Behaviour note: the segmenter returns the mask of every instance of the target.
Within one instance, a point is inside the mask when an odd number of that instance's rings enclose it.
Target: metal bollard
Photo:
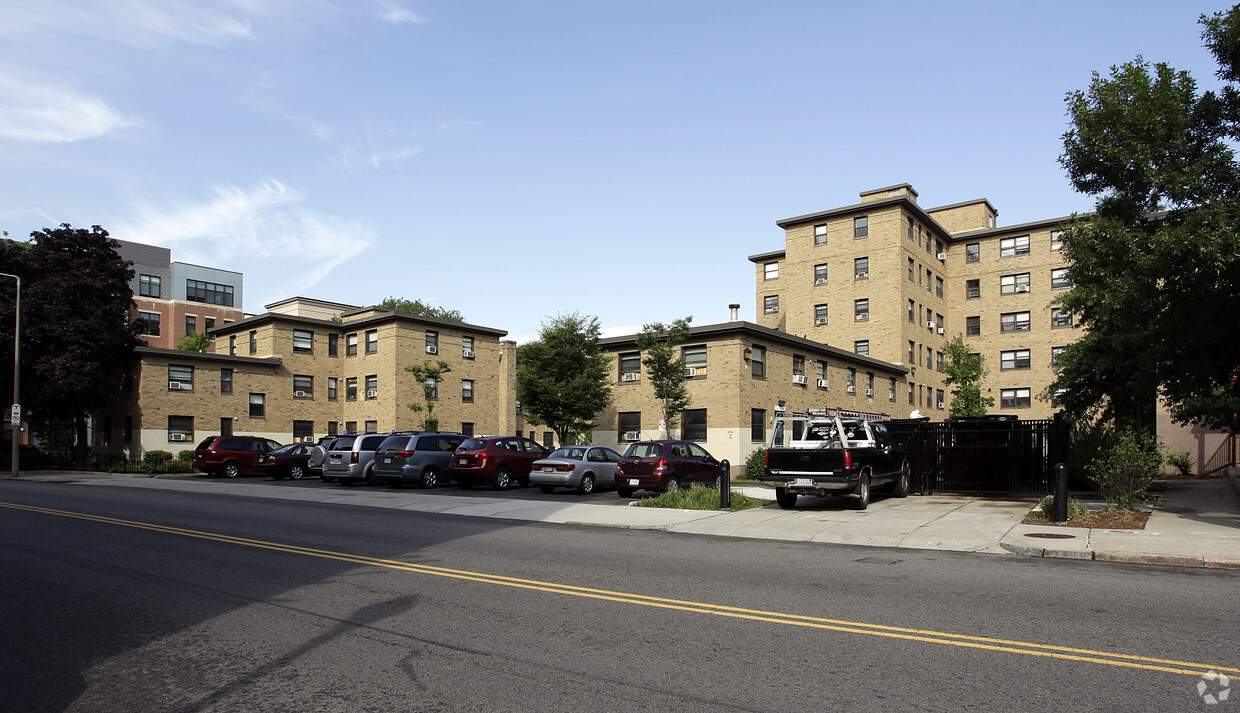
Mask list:
[[[1056,482],[1053,507],[1054,515],[1052,521],[1057,524],[1062,524],[1067,522],[1068,518],[1068,474],[1066,465],[1062,463],[1058,463],[1054,467]]]
[[[720,493],[721,509],[729,509],[731,505],[730,470],[730,465],[727,460],[723,460],[720,465],[722,475],[721,480]]]

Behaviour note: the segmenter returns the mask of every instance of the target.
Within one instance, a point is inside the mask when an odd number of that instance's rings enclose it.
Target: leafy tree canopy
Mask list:
[[[610,382],[611,361],[599,346],[600,326],[596,317],[587,317],[575,313],[570,315],[561,315],[543,322],[537,339],[521,346],[518,353],[516,390],[524,418],[531,424],[548,426],[556,433],[560,445],[573,442],[572,434],[587,432],[594,427],[594,416],[608,405],[611,394]]]
[[[684,362],[679,346],[689,339],[691,317],[677,319],[669,325],[658,323],[645,324],[636,339],[636,345],[643,354],[642,362],[646,369],[646,375],[653,388],[655,397],[660,401],[662,417],[668,433],[691,402],[684,373]]]
[[[944,384],[952,387],[951,392],[953,396],[949,412],[951,416],[971,416],[984,415],[994,404],[994,397],[982,397],[980,384],[987,374],[981,354],[972,352],[971,347],[964,342],[962,335],[958,334],[945,345]]]
[[[1218,77],[1226,84],[1220,91],[1200,91],[1190,74],[1142,58],[1111,68],[1108,77],[1095,73],[1088,89],[1066,95],[1071,127],[1064,135],[1064,152],[1059,159],[1076,189],[1096,198],[1096,214],[1066,229],[1063,242],[1073,288],[1058,300],[1089,333],[1068,347],[1057,362],[1057,379],[1041,397],[1058,393],[1067,413],[1077,416],[1101,415],[1141,430],[1153,427],[1152,409],[1160,393],[1176,420],[1236,429],[1240,412],[1240,323],[1233,316],[1240,312],[1240,166],[1232,149],[1240,135],[1240,5],[1201,20],[1204,42],[1219,63]]]
[[[211,339],[205,332],[197,332],[184,334],[175,348],[182,351],[206,352],[211,343]]]
[[[457,310],[452,310],[431,305],[419,299],[411,300],[389,296],[380,303],[381,306],[401,312],[422,316],[463,323],[465,322],[463,315]]]
[[[440,359],[434,363],[426,362],[420,365],[407,365],[404,370],[413,375],[415,379],[421,386],[424,393],[425,403],[415,402],[407,404],[408,408],[416,413],[426,412],[426,416],[420,425],[421,430],[434,431],[439,429],[438,417],[434,416],[435,403],[438,396],[438,384],[443,380],[443,376],[452,370],[447,361]]]

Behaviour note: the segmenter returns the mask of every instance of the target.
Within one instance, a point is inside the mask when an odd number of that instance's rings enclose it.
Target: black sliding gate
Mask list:
[[[1053,492],[1053,466],[1065,460],[1067,440],[1065,424],[1061,419],[1035,420],[1018,420],[999,417],[978,417],[936,422],[916,420],[896,420],[887,423],[889,431],[898,439],[906,439],[912,473],[912,489],[922,493],[943,492],[996,493],[1023,495],[1044,495]]]

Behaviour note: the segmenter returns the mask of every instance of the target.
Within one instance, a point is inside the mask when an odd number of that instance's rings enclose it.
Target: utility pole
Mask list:
[[[11,476],[15,478],[19,477],[19,441],[21,433],[20,382],[20,292],[21,280],[19,276],[0,272],[0,276],[13,278],[16,282],[16,294],[15,307],[13,377],[13,402],[10,417],[12,428]]]

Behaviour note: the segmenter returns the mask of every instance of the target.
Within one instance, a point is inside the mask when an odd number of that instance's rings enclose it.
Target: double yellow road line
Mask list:
[[[643,606],[778,624],[1041,657],[1189,675],[1199,677],[1209,672],[1240,674],[1239,668],[1012,640],[800,615],[657,597],[432,566],[239,537],[215,533],[67,511],[0,502],[0,507],[219,542],[389,569],[501,586]]]

